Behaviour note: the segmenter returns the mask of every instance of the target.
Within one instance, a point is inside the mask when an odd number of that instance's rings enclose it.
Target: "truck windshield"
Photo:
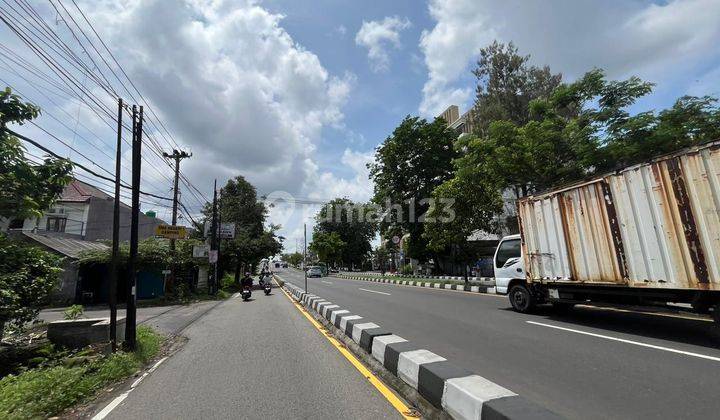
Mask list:
[[[502,242],[499,247],[497,252],[496,259],[496,267],[498,268],[503,267],[506,262],[511,258],[519,258],[521,254],[520,247],[520,239],[510,239]]]

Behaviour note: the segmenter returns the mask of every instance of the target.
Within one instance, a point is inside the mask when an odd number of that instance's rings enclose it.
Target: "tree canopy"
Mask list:
[[[0,186],[0,217],[9,219],[37,217],[53,203],[71,179],[70,175],[72,168],[71,163],[67,160],[48,157],[41,163],[37,164],[26,159],[24,154],[25,150],[18,139],[5,130],[8,124],[21,124],[37,117],[40,113],[40,109],[32,104],[24,102],[7,87],[4,91],[0,91]]]
[[[449,128],[445,119],[439,118],[430,123],[423,119],[408,116],[376,150],[374,162],[369,165],[371,178],[374,182],[374,202],[390,213],[379,223],[381,234],[388,236],[400,235],[404,232],[410,233],[408,256],[424,260],[428,259],[427,241],[423,235],[424,231],[424,223],[418,223],[418,219],[428,211],[434,189],[452,177],[452,160],[458,155],[453,145],[458,133]]]
[[[340,255],[329,255],[349,265],[361,265],[371,248],[370,242],[376,233],[376,225],[375,216],[378,210],[371,206],[361,203],[355,203],[346,198],[337,198],[326,204],[316,215],[316,222],[313,232],[313,242],[318,238],[327,245],[327,240],[331,239],[331,235],[335,234],[339,240],[332,239],[332,243],[340,248]],[[318,251],[317,247],[312,249],[314,253]],[[326,246],[322,246],[323,251]],[[322,260],[322,255],[318,255]]]

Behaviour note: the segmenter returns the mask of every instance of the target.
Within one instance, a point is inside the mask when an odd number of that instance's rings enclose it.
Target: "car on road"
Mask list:
[[[323,273],[321,268],[316,266],[312,266],[308,268],[307,273],[307,277],[318,277],[318,278],[322,277]]]

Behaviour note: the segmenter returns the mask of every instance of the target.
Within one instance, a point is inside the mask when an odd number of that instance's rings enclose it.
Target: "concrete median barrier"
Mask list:
[[[386,373],[397,384],[396,390],[416,405],[458,419],[548,420],[562,418],[539,405],[489,380],[457,366],[442,357],[384,329],[379,325],[316,295],[307,294],[299,287],[286,281],[283,286],[294,299],[313,311],[317,318],[321,318],[334,327],[336,337],[343,337],[348,347],[364,359]],[[439,287],[440,284],[428,282],[409,282],[405,283],[421,286]],[[479,288],[483,286],[465,286]]]

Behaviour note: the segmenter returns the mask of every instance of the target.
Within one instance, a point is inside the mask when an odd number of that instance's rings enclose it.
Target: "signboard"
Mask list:
[[[221,223],[218,228],[218,237],[221,239],[235,239],[235,223]],[[211,227],[212,223],[210,222],[206,222],[204,227],[205,229],[205,236],[210,236]]]
[[[194,245],[193,248],[193,258],[208,258],[210,249],[210,245]]]
[[[210,250],[208,255],[209,259],[209,262],[215,264],[213,263],[217,263],[218,259],[218,251],[216,250]]]
[[[182,226],[164,225],[158,225],[155,229],[155,235],[168,239],[183,239],[187,238],[187,231],[186,227]]]

